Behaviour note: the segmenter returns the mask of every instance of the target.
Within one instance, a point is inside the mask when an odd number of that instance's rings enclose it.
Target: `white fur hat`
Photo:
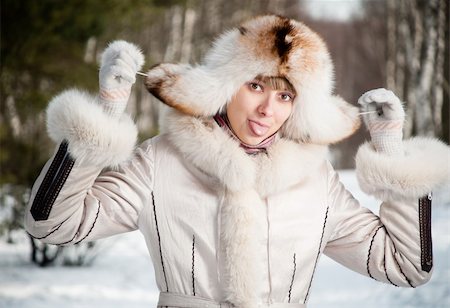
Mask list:
[[[146,80],[147,89],[164,103],[186,114],[197,116],[212,116],[223,109],[242,85],[257,76],[284,77],[293,85],[297,93],[292,114],[283,126],[281,131],[282,137],[301,142],[321,144],[335,143],[351,135],[360,125],[358,109],[333,94],[333,65],[327,48],[320,36],[298,21],[275,15],[266,15],[251,19],[240,26],[224,33],[217,39],[201,64],[194,66],[182,64],[159,64],[151,69]]]

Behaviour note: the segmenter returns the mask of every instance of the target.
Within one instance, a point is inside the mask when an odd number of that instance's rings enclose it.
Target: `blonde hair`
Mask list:
[[[259,75],[257,76],[256,76],[255,80],[261,81],[264,83],[268,85],[275,90],[280,90],[292,92],[295,96],[297,93],[295,89],[291,83],[284,77],[272,76],[265,76]]]
[[[260,81],[269,86],[273,89],[279,91],[288,91],[293,93],[295,97],[297,94],[297,92],[293,86],[285,77],[273,76],[268,76],[258,75],[252,80],[256,81]],[[222,106],[220,110],[219,109],[219,114],[226,114],[226,110],[228,105],[230,102],[229,100],[226,105]]]

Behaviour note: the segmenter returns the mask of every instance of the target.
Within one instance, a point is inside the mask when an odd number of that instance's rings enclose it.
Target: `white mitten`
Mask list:
[[[99,100],[105,111],[114,117],[120,117],[126,107],[130,94],[132,85],[136,80],[135,75],[141,68],[144,63],[144,56],[138,47],[125,41],[113,41],[106,49],[103,53],[101,59],[101,65],[99,75],[99,81],[100,89]]]
[[[379,88],[366,92],[359,98],[358,103],[361,107],[361,111],[364,113],[363,117],[365,124],[369,130],[373,145],[378,152],[382,152],[389,155],[402,155],[404,154],[402,142],[403,133],[402,132],[405,113],[398,97],[393,92],[383,88]]]

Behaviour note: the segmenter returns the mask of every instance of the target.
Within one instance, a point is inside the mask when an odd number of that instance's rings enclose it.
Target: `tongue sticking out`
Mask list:
[[[251,121],[249,121],[249,127],[252,133],[257,136],[259,137],[263,136],[268,132],[269,128],[270,127],[259,125],[258,123]]]

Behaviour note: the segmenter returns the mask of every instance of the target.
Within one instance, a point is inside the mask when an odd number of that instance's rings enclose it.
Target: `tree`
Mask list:
[[[448,132],[443,131],[445,126],[448,130],[448,77],[444,77],[444,64],[446,56],[448,65],[448,18],[448,2],[444,0],[387,0],[387,9],[388,13],[387,24],[388,31],[387,58],[387,86],[395,91],[406,104],[406,111],[407,115],[405,127],[405,135],[426,135],[443,137],[448,142]],[[445,100],[447,105],[444,105],[444,96],[447,96]]]
[[[133,28],[149,22],[146,17],[154,11],[155,7],[152,1],[127,0],[91,1],[82,0],[66,1],[49,0],[45,1],[23,0],[3,0],[1,6],[0,92],[0,211],[10,211],[8,218],[0,221],[0,235],[22,227],[23,211],[27,201],[24,197],[29,194],[29,189],[54,148],[45,131],[45,120],[44,111],[49,99],[57,93],[68,87],[77,87],[95,92],[97,88],[97,50],[95,42],[102,40],[108,41],[125,27],[131,32]],[[30,237],[33,250],[32,260],[42,265],[46,265],[54,259],[61,249],[50,249],[47,245],[41,246]],[[4,201],[13,198],[10,203]]]

